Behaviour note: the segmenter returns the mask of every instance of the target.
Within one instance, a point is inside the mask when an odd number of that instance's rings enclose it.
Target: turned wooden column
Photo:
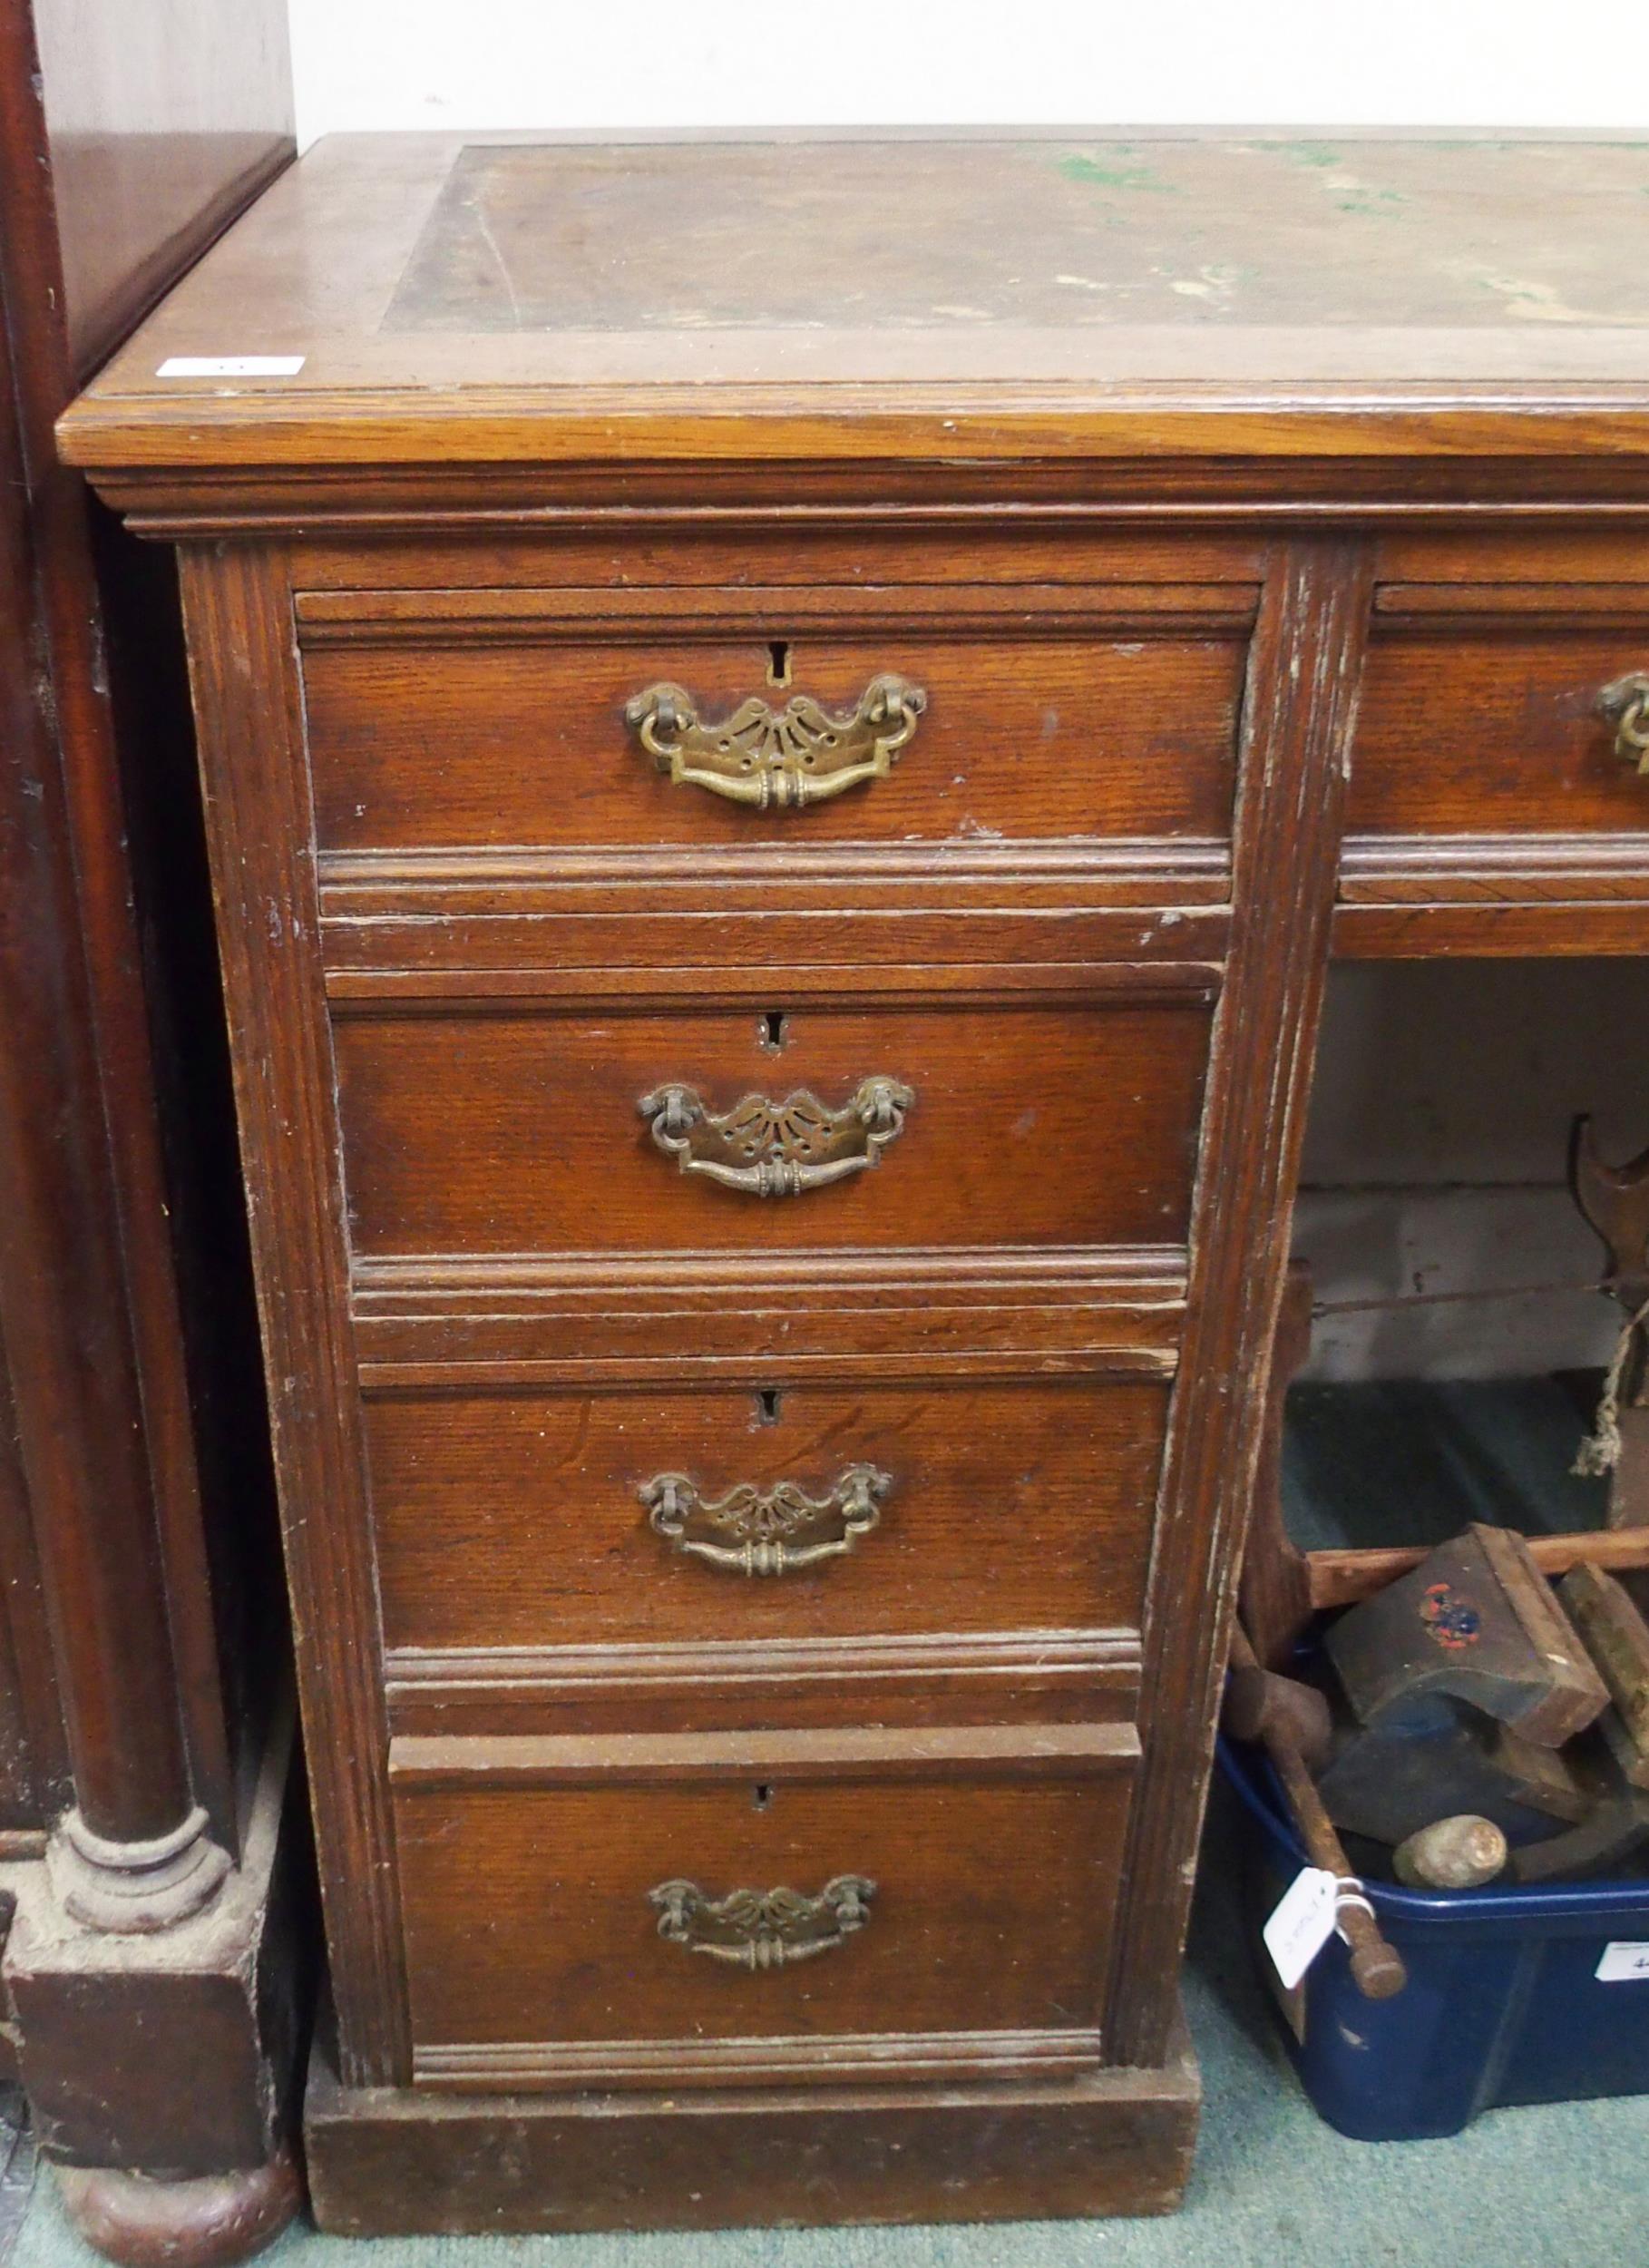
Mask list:
[[[16,2072],[71,2224],[116,2262],[212,2268],[257,2250],[297,2211],[302,2185],[287,2138],[310,1981],[278,1619],[247,1605],[264,1598],[265,1419],[248,1357],[255,1340],[226,1079],[214,1060],[218,1005],[175,596],[96,511],[54,451],[54,417],[151,298],[291,154],[283,0],[0,0],[0,1787],[2,2069]]]
[[[66,1908],[79,1919],[113,1929],[150,1929],[199,1910],[229,1865],[194,1798],[184,1744],[144,1420],[106,1158],[83,966],[60,914],[74,892],[55,750],[33,687],[6,673],[0,738],[0,1317],[54,1646],[76,1803],[54,1834],[50,1857]],[[0,459],[0,605],[7,640],[38,646],[16,469]]]
[[[34,86],[26,11],[1,9],[0,281],[7,398],[17,413],[0,420],[0,642],[33,665],[0,671],[0,1321],[76,1800],[52,1834],[47,1859],[61,1901],[74,1919],[114,1931],[152,1931],[195,1913],[215,1894],[230,1864],[208,1820],[228,1799],[222,1739],[190,1747],[183,1695],[201,1684],[200,1633],[182,1661],[169,1606],[166,1521],[198,1523],[192,1470],[178,1464],[188,1393],[176,1356],[167,1375],[144,1359],[143,1313],[176,1332],[136,931],[123,866],[124,826],[102,684],[92,622],[73,587],[88,539],[79,489],[52,459],[49,421],[73,382],[63,336],[38,318],[63,300],[54,233],[34,208],[51,191],[29,129]]]

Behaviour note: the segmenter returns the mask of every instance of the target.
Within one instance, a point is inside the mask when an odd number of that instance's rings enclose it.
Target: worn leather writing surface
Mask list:
[[[740,416],[762,420],[764,459],[970,458],[1384,456],[1400,448],[1475,454],[1640,448],[1649,416],[1649,141],[1629,136],[1558,140],[1143,132],[1127,141],[1056,131],[993,137],[952,131],[893,135],[746,133],[696,137],[344,136],[318,143],[101,375],[63,426],[66,452],[87,465],[321,462],[532,464],[603,456],[717,456]],[[297,368],[200,374],[198,357],[285,357]]]
[[[382,324],[386,331],[846,327],[963,330],[981,325],[1245,324],[1514,325],[1643,323],[1649,316],[1643,263],[1619,259],[1623,233],[1649,243],[1649,149],[1634,143],[1251,139],[1146,142],[1037,139],[1008,141],[864,141],[808,144],[465,144],[457,152]]]

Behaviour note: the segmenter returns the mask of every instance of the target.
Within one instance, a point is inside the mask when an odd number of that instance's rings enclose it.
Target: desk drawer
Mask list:
[[[1581,585],[1391,585],[1380,593],[1374,640],[1367,658],[1351,779],[1347,832],[1352,837],[1649,834],[1649,780],[1636,769],[1642,750],[1622,737],[1622,701],[1606,702],[1606,690],[1649,670],[1649,586]],[[1635,727],[1649,745],[1649,674]]]
[[[394,1650],[704,1643],[910,1633],[1137,1628],[1168,1398],[1168,1379],[1115,1376],[912,1385],[787,1382],[769,1387],[649,1385],[625,1392],[380,1397],[366,1403],[368,1452],[385,1642]]]
[[[441,2087],[506,2087],[575,2082],[689,2086],[766,2074],[897,2077],[912,2065],[1052,2064],[1093,2056],[1137,1750],[1132,1727],[1057,1725],[1017,1729],[533,1740],[397,1740],[393,1767],[417,2078]]]
[[[336,1036],[352,1237],[360,1255],[686,1251],[1172,1244],[1186,1232],[1211,1009],[1205,991],[1119,997],[1026,991],[999,997],[864,1005],[798,1001],[789,1009],[611,1004],[487,1012],[340,1015]]]
[[[1230,833],[1237,721],[1255,592],[1245,585],[737,591],[427,591],[307,594],[299,602],[306,708],[318,841],[323,851],[456,846],[718,848],[859,842],[896,845],[1127,837],[1224,840]],[[871,689],[893,678],[907,689],[891,708]]]

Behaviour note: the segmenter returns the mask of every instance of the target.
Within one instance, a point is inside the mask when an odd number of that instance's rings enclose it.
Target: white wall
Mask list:
[[[300,143],[337,130],[776,123],[1012,122],[1439,123],[1561,126],[1649,125],[1649,8],[1644,0],[290,0]]]
[[[1616,1163],[1649,1147],[1649,1049],[1645,1049],[1644,967],[1637,961],[1342,964],[1332,973],[1303,1168],[1295,1246],[1312,1263],[1321,1298],[1344,1302],[1531,1285],[1589,1285],[1602,1270],[1603,1248],[1575,1208],[1566,1187],[1566,1154],[1573,1119],[1591,1114],[1603,1156]],[[1611,1302],[1584,1291],[1503,1303],[1424,1305],[1322,1318],[1313,1337],[1311,1369],[1316,1376],[1496,1375],[1601,1364],[1612,1349],[1619,1318]]]

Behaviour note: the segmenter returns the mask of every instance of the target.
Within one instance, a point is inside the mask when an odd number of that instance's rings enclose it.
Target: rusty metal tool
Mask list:
[[[1320,1721],[1314,1707],[1278,1690],[1292,1686],[1295,1695],[1312,1691],[1262,1667],[1240,1623],[1234,1625],[1231,1666],[1234,1708],[1228,1706],[1226,1726],[1237,1737],[1258,1739],[1265,1749],[1283,1789],[1311,1863],[1345,1882],[1355,1879],[1352,1868],[1323,1807],[1302,1750],[1302,1731],[1309,1747],[1328,1737],[1326,1704]],[[1363,1997],[1375,2000],[1391,1998],[1403,1989],[1409,1979],[1401,1957],[1385,1940],[1372,1913],[1355,1903],[1342,1908],[1339,1923],[1348,1945],[1351,1975]]]

